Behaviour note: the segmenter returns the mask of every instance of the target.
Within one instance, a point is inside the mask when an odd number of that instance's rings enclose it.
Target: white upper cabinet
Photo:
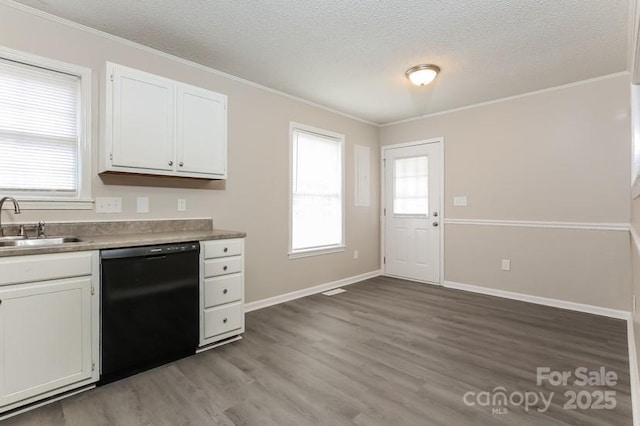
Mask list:
[[[113,166],[172,171],[174,156],[174,88],[172,82],[140,71],[117,66],[113,70],[112,97],[113,95],[112,128]]]
[[[180,84],[177,88],[177,122],[176,143],[178,165],[177,170],[182,173],[198,173],[222,176],[226,175],[226,142],[227,138],[226,129],[226,96],[196,87]]]
[[[227,96],[116,64],[107,63],[107,85],[103,137],[101,143],[100,172],[120,172],[179,176],[212,179],[226,179],[227,125]]]

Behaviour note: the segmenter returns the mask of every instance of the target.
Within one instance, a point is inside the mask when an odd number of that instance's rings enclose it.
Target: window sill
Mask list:
[[[18,198],[19,205],[22,210],[93,210],[94,206],[93,200],[21,200]],[[12,203],[9,202],[4,204],[3,209],[7,209],[11,210],[14,208]]]
[[[322,248],[303,250],[292,252],[288,254],[289,259],[293,259],[309,257],[337,253],[346,251],[344,245],[339,246],[334,246]]]

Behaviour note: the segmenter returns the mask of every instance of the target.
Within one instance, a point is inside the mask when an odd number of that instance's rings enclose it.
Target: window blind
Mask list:
[[[342,142],[334,138],[294,129],[293,138],[293,183],[292,206],[292,251],[335,246],[342,244],[342,185]]]
[[[428,157],[425,156],[397,159],[394,163],[394,214],[399,215],[428,215],[429,208],[428,205]]]
[[[69,197],[78,194],[78,160],[80,92],[80,77],[20,63],[0,58],[0,192],[10,194],[39,195]]]

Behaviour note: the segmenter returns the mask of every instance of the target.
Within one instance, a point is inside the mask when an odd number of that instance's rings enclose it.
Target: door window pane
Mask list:
[[[394,196],[393,211],[395,215],[428,215],[429,208],[428,203],[428,156],[415,157],[398,159],[394,160]]]

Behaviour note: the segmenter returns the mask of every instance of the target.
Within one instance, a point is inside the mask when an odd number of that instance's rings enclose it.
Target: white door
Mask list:
[[[178,164],[176,170],[179,172],[226,176],[226,143],[227,135],[226,96],[196,87],[180,84],[177,88],[177,156]]]
[[[112,85],[113,107],[112,115],[113,166],[129,167],[156,170],[174,170],[174,104],[174,85],[170,80],[118,65],[113,65],[113,80]]]
[[[398,147],[388,147],[383,150],[385,185],[384,216],[385,234],[384,261],[385,274],[425,282],[440,283],[441,247],[441,192],[443,165],[442,142],[431,142]]]
[[[91,288],[91,277],[82,277],[69,279],[17,285],[0,286],[0,407],[90,378],[92,374]]]

